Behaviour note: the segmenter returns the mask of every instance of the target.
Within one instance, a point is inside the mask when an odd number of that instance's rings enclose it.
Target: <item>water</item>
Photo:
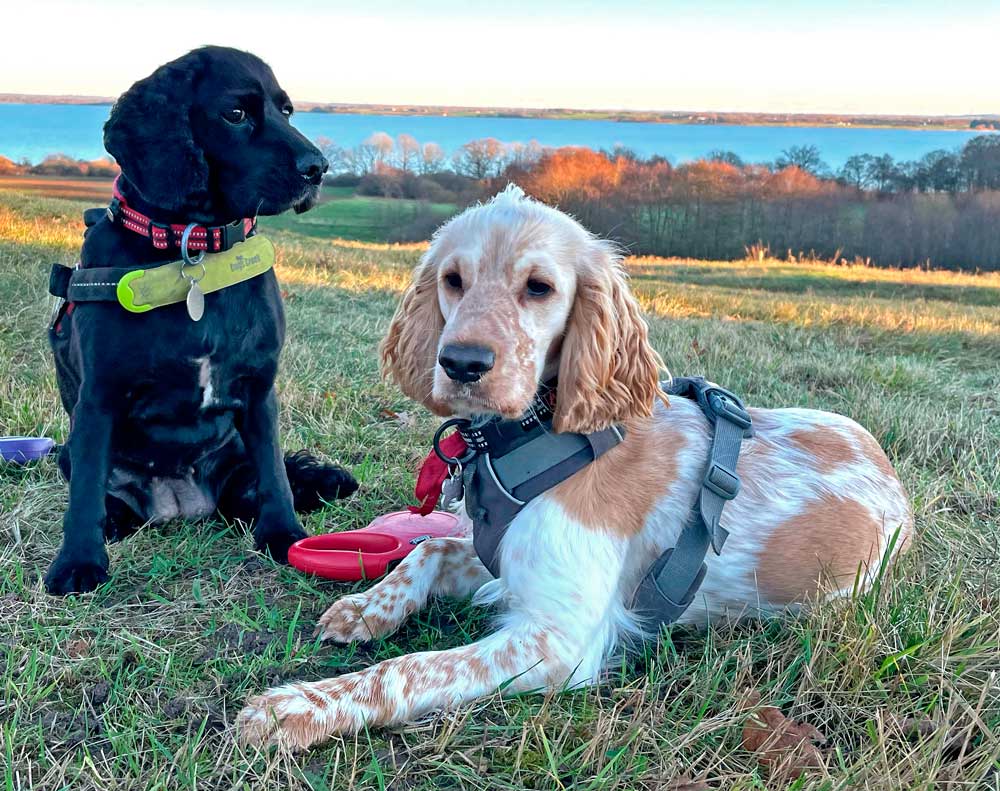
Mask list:
[[[783,150],[796,145],[816,145],[825,161],[836,170],[851,154],[890,154],[897,160],[914,160],[935,149],[956,149],[981,132],[827,127],[773,127],[636,123],[612,121],[554,120],[478,117],[358,115],[316,113],[299,113],[293,123],[310,138],[325,137],[344,147],[356,146],[376,130],[393,135],[408,133],[421,142],[436,142],[449,153],[472,138],[494,137],[509,143],[536,140],[544,146],[576,145],[608,149],[621,144],[645,156],[660,154],[675,163],[702,157],[717,148],[732,151],[748,162],[773,161]],[[16,161],[26,158],[35,163],[50,153],[64,153],[76,158],[93,159],[104,155],[101,129],[111,107],[104,105],[80,106],[66,105],[0,104],[0,154]]]

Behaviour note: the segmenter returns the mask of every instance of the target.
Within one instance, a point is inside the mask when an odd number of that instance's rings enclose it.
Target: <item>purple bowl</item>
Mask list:
[[[41,437],[37,438],[29,437],[12,437],[0,437],[0,457],[6,462],[21,464],[40,459],[52,451],[55,445],[52,439]]]

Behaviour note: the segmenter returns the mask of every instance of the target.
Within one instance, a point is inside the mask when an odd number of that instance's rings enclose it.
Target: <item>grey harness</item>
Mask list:
[[[553,433],[551,424],[555,390],[544,385],[525,417],[520,420],[489,419],[475,422],[459,419],[447,420],[437,431],[433,446],[441,459],[460,469],[466,511],[473,522],[473,542],[479,558],[495,577],[500,577],[499,546],[510,523],[529,501],[576,473],[624,440],[625,430],[617,425],[593,434]],[[719,555],[729,533],[719,525],[724,505],[738,494],[741,485],[736,470],[742,439],[752,436],[751,419],[741,400],[730,392],[699,377],[683,377],[663,385],[666,394],[695,400],[715,430],[700,494],[675,547],[666,550],[652,565],[637,589],[630,607],[652,626],[675,622],[693,601],[707,570],[705,559],[710,547]],[[444,432],[451,426],[457,427],[469,448],[462,458],[451,458],[440,452],[439,443]]]

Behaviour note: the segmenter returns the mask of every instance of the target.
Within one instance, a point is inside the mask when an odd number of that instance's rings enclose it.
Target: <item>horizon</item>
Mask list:
[[[703,113],[726,115],[763,116],[767,115],[788,116],[817,116],[855,118],[860,117],[914,119],[928,118],[945,119],[976,119],[993,120],[1000,119],[1000,111],[992,112],[955,114],[939,113],[835,112],[822,110],[795,112],[768,110],[748,110],[689,108],[649,108],[593,107],[585,108],[562,105],[531,107],[507,105],[456,105],[401,103],[351,102],[303,98],[294,101],[298,112],[309,112],[315,107],[374,108],[390,110],[393,114],[406,115],[405,109],[429,110],[516,111],[538,112],[557,111],[588,113],[653,114],[688,115]],[[71,99],[78,104],[96,106],[111,106],[118,97],[109,95],[52,93],[30,93],[6,91],[0,93],[0,103],[18,104],[5,97],[25,97],[34,99],[67,100]],[[308,106],[310,110],[300,110],[299,106]],[[57,104],[70,102],[51,101],[47,103]]]
[[[116,36],[113,64],[100,47],[89,46],[94,20],[101,20],[101,31],[122,17],[112,0],[97,0],[84,8],[64,0],[47,0],[17,11],[14,22],[29,29],[44,30],[50,51],[67,53],[67,58],[38,58],[37,38],[13,36],[0,51],[0,73],[7,75],[0,92],[24,95],[114,97],[161,64],[207,42],[247,49],[267,60],[295,101],[318,104],[433,107],[544,109],[623,112],[721,113],[976,117],[998,113],[990,78],[991,31],[1000,23],[1000,9],[985,11],[964,0],[944,10],[937,3],[891,1],[872,7],[857,0],[803,4],[771,0],[749,8],[734,0],[713,0],[692,8],[683,3],[628,0],[611,10],[596,2],[509,0],[503,15],[465,7],[454,0],[434,0],[416,8],[391,0],[379,0],[363,14],[346,4],[301,0],[275,10],[261,0],[223,0],[206,9],[191,0],[176,0],[166,16],[148,2],[129,7],[129,26],[158,32],[156,36]],[[315,48],[303,44],[301,30],[321,31]]]

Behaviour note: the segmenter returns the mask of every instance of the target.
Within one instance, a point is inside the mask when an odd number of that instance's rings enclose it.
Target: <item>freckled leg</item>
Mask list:
[[[274,689],[249,701],[238,717],[239,738],[246,744],[261,745],[281,743],[298,750],[325,740],[335,733],[354,733],[366,726],[377,727],[408,721],[434,709],[453,706],[493,693],[505,682],[512,681],[506,689],[513,692],[560,686],[573,672],[552,652],[551,643],[561,638],[550,629],[539,624],[526,624],[502,631],[471,645],[446,651],[418,653],[391,659],[359,672],[317,682],[291,684]]]
[[[341,598],[330,607],[320,619],[317,630],[323,639],[345,643],[357,640],[368,640],[394,633],[411,614],[423,608],[431,596],[468,596],[492,578],[477,557],[471,540],[460,538],[429,539],[416,547],[385,579],[366,591]]]

